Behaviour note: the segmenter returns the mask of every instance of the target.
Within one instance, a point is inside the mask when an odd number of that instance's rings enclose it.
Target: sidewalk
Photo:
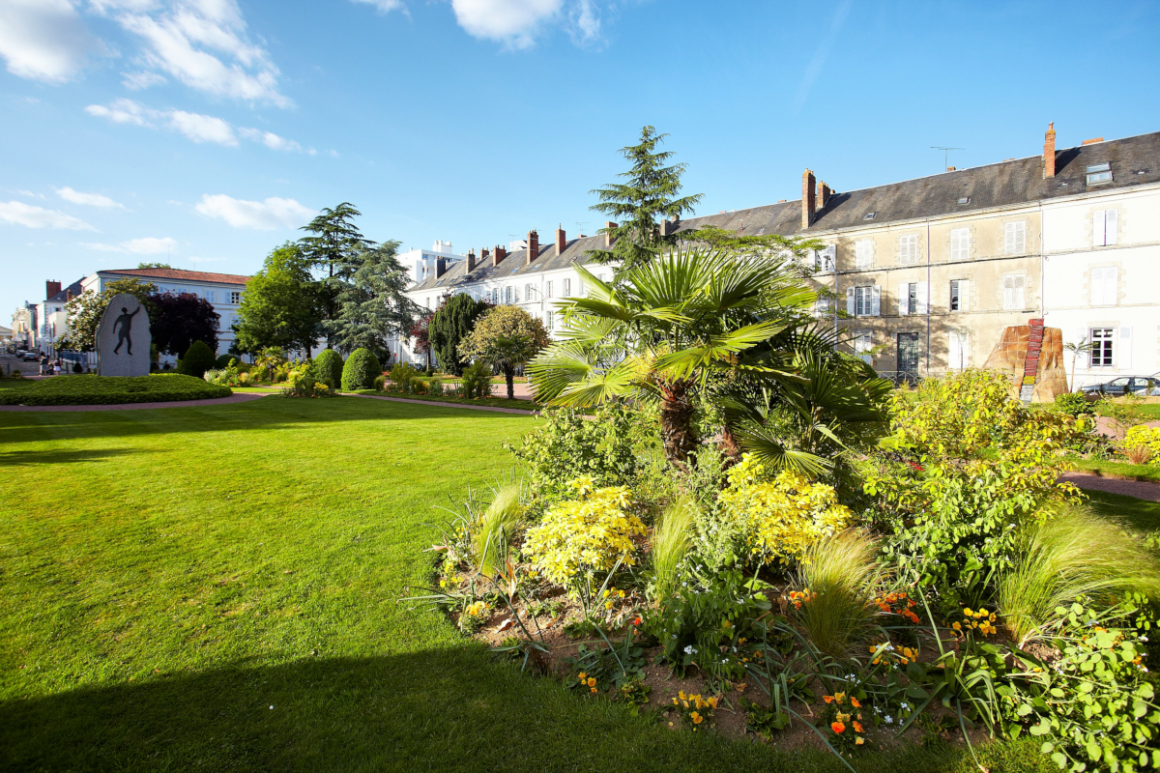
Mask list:
[[[1070,482],[1082,489],[1117,494],[1154,502],[1160,502],[1160,484],[1144,481],[1136,481],[1104,477],[1088,473],[1070,472],[1059,476],[1061,481]]]

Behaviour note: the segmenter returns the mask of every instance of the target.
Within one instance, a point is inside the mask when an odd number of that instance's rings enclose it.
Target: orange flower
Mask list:
[[[587,681],[587,685],[591,688],[596,686],[597,682],[596,678],[589,677]]]
[[[861,704],[860,703],[856,697],[851,696],[851,703],[854,708],[861,708]]]
[[[862,733],[863,731],[862,725],[856,721],[851,724],[856,733]]]
[[[831,728],[834,733],[839,735],[845,732],[846,728],[844,724],[840,722],[834,722],[831,724]]]
[[[855,744],[860,746],[864,744],[865,740],[863,737],[859,736],[855,738]]]
[[[824,695],[823,699],[826,704],[830,704],[833,700],[833,697],[829,695]]]

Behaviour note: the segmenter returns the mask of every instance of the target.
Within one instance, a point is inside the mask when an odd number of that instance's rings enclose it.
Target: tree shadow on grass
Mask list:
[[[437,422],[476,420],[483,422],[507,419],[525,419],[529,417],[464,408],[432,406],[348,397],[325,399],[293,399],[267,397],[257,401],[212,406],[79,412],[0,412],[0,443],[47,439],[138,436],[143,435],[230,431],[249,429],[279,429],[303,425],[348,422],[379,421],[388,422],[414,420]]]
[[[0,767],[6,770],[135,771],[169,770],[222,771],[625,771],[837,771],[847,769],[826,753],[815,751],[784,752],[761,745],[717,739],[710,733],[672,732],[651,716],[635,717],[608,701],[578,697],[555,682],[519,674],[514,666],[492,663],[481,649],[470,647],[370,658],[306,659],[280,666],[257,667],[244,663],[194,675],[157,676],[149,681],[0,702]],[[859,772],[966,770],[969,761],[962,749],[915,750],[868,756],[856,764]],[[1002,766],[1006,771],[1038,768],[1037,748],[1016,766]]]
[[[0,467],[13,466],[29,466],[41,464],[61,464],[98,461],[114,457],[127,455],[134,452],[126,449],[106,449],[70,450],[57,449],[44,451],[31,450],[8,452],[0,452]]]

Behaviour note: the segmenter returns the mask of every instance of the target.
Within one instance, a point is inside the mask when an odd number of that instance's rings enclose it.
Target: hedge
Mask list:
[[[338,387],[342,380],[344,363],[340,354],[332,349],[324,349],[314,359],[312,365],[312,374],[317,381],[327,383],[332,389]]]
[[[195,377],[201,379],[206,371],[214,368],[216,357],[209,345],[201,341],[195,341],[178,362],[177,373]]]
[[[342,390],[347,391],[373,388],[375,378],[382,375],[382,367],[374,353],[364,348],[358,348],[350,355],[343,368],[341,382]]]
[[[227,397],[233,393],[228,387],[210,384],[201,379],[178,374],[157,374],[143,377],[105,377],[93,375],[60,376],[38,381],[18,390],[0,390],[0,405],[50,406],[55,405],[95,405],[197,400]]]

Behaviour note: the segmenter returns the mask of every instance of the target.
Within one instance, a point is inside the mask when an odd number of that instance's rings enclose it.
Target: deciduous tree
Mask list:
[[[204,341],[212,351],[217,351],[220,314],[215,311],[213,304],[193,293],[175,293],[168,292],[153,295],[152,300],[156,313],[151,320],[151,330],[153,342],[158,351],[182,357],[195,341]]]
[[[497,367],[505,376],[508,399],[514,398],[514,377],[516,369],[530,360],[552,342],[541,321],[519,307],[510,305],[504,305],[489,310],[480,316],[471,332],[461,343],[459,349],[460,355],[466,359],[477,359]]]
[[[287,242],[274,250],[266,259],[262,270],[248,282],[238,310],[239,319],[235,326],[237,351],[255,353],[267,347],[305,350],[309,356],[319,337],[322,312],[318,288],[310,271],[310,261],[297,244]]]

